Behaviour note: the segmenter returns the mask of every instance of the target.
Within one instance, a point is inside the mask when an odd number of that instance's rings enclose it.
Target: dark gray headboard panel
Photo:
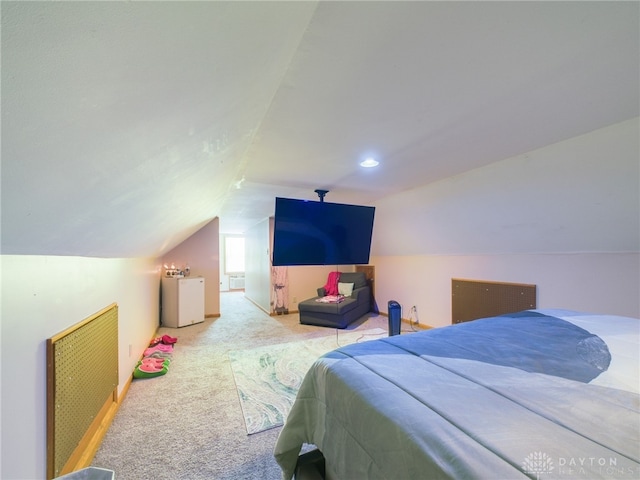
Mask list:
[[[452,294],[452,323],[459,323],[467,321],[530,309],[536,308],[536,300],[537,296],[536,285],[527,284],[459,279],[452,278],[451,290]]]

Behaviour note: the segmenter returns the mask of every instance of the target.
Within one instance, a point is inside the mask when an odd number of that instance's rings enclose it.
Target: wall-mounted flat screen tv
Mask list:
[[[276,198],[274,224],[274,240],[272,265],[277,266],[310,265],[334,265],[367,264],[369,260],[375,207],[283,198]]]

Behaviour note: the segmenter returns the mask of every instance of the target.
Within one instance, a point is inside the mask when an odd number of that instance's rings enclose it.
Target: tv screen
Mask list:
[[[274,266],[367,264],[369,259],[375,207],[362,206],[296,199],[276,198],[275,208],[273,258],[272,262]]]

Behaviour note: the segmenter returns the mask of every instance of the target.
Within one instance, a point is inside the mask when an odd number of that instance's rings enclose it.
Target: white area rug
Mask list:
[[[317,358],[328,352],[345,345],[384,337],[388,335],[384,329],[376,328],[371,330],[353,331],[338,331],[338,335],[333,335],[289,343],[265,346],[253,349],[230,351],[229,356],[232,369],[248,434],[253,434],[282,425],[290,410],[304,376]]]

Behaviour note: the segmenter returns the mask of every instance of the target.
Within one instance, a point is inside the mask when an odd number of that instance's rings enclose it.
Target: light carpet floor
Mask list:
[[[380,328],[366,330],[350,331],[336,331],[336,334],[294,342],[265,346],[252,349],[230,351],[229,355],[248,434],[254,434],[283,424],[293,404],[303,378],[315,360],[324,354],[341,346],[387,336],[387,331]]]
[[[274,480],[281,478],[280,470],[273,457],[273,449],[281,426],[251,435],[247,434],[229,358],[229,352],[288,342],[294,342],[335,334],[333,329],[301,325],[297,314],[270,317],[245,298],[242,292],[221,293],[221,317],[179,329],[161,328],[158,333],[178,337],[168,374],[161,377],[134,381],[98,451],[92,465],[113,470],[117,480],[166,480],[189,479],[237,480],[241,479]],[[387,318],[372,313],[347,329],[338,331],[340,335],[349,331],[377,328],[387,329]]]

